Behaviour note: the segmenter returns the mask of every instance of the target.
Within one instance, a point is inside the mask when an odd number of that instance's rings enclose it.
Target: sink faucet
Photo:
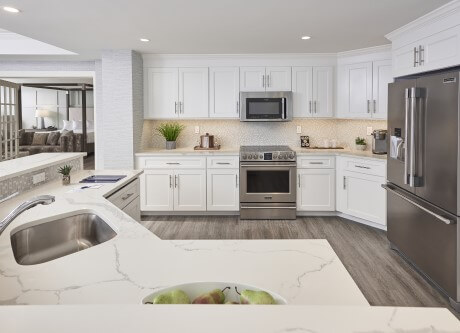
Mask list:
[[[6,228],[14,219],[25,211],[36,206],[40,204],[45,205],[49,205],[55,201],[55,197],[48,195],[41,195],[43,196],[38,196],[24,202],[7,215],[0,223],[0,236]]]

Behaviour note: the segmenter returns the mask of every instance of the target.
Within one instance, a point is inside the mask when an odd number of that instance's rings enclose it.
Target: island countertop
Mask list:
[[[50,332],[102,332],[151,331],[153,326],[156,332],[181,332],[188,331],[215,332],[215,325],[203,325],[210,317],[221,327],[220,332],[309,332],[352,332],[409,330],[455,332],[460,332],[459,322],[447,309],[419,308],[370,307],[368,303],[326,240],[282,240],[168,241],[160,239],[121,211],[104,198],[139,176],[142,171],[104,171],[105,174],[127,174],[126,178],[115,184],[106,184],[98,189],[77,190],[82,185],[75,183],[80,179],[98,172],[83,171],[73,174],[74,185],[65,187],[58,182],[47,184],[0,204],[0,217],[4,216],[15,206],[34,195],[49,194],[57,196],[54,206],[37,206],[18,217],[0,237],[0,305],[0,321],[4,332],[28,332],[35,330]],[[92,212],[102,217],[118,234],[115,238],[86,250],[38,265],[22,266],[16,263],[11,248],[10,233],[30,225],[41,223],[77,212]],[[152,292],[166,286],[193,281],[220,281],[245,283],[273,291],[288,299],[288,306],[205,306],[179,305],[153,306],[140,304],[142,298]]]

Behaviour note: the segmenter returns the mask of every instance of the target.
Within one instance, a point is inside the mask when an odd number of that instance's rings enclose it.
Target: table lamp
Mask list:
[[[50,111],[46,109],[37,109],[35,113],[35,117],[37,118],[41,118],[40,120],[40,124],[39,129],[43,129],[47,128],[45,126],[44,118],[50,116]]]

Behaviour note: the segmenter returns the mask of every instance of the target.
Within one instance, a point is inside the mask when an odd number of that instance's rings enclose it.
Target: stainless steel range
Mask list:
[[[240,219],[296,219],[296,155],[294,151],[287,146],[241,146],[240,153]]]

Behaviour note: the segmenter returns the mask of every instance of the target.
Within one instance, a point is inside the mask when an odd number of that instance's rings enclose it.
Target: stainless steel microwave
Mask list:
[[[292,92],[242,92],[240,95],[241,108],[240,113],[240,121],[271,121],[275,122],[290,121],[292,120]]]

